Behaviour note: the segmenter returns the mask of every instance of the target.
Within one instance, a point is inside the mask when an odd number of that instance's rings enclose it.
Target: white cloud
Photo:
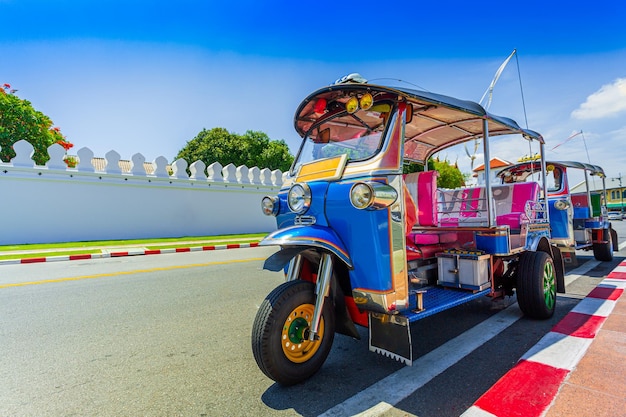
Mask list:
[[[599,90],[588,96],[586,101],[580,105],[578,109],[574,110],[571,115],[574,118],[580,120],[597,119],[610,117],[622,112],[626,111],[626,78],[619,78],[611,84],[603,85]]]

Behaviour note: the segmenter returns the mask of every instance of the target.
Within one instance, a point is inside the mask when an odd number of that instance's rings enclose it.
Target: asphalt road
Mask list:
[[[620,261],[626,253],[621,252],[612,263],[603,263],[581,275],[570,271],[567,297],[559,297],[556,315],[546,322],[521,319],[513,298],[497,305],[484,298],[421,321],[411,328],[416,366],[408,367],[368,351],[365,329],[361,341],[337,335],[331,352],[321,372],[305,383],[287,389],[274,384],[257,369],[250,348],[251,325],[258,307],[267,293],[282,281],[282,275],[261,270],[262,260],[273,251],[267,247],[231,250],[23,265],[0,266],[0,416],[306,416],[351,414],[367,410],[372,415],[458,416],[498,379]],[[507,321],[502,330],[487,339],[483,327]],[[377,411],[368,408],[367,403],[381,397],[392,404]],[[614,222],[622,242],[626,236],[626,222]],[[581,262],[593,260],[590,253],[580,253]],[[475,349],[468,344],[476,342],[478,333],[483,338]],[[21,286],[2,287],[11,282]]]

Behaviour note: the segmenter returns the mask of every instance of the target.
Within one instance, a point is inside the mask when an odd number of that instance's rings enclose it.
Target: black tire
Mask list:
[[[611,226],[610,231],[611,239],[612,243],[613,251],[618,252],[619,250],[619,243],[617,233]]]
[[[252,327],[252,349],[254,357],[261,371],[278,383],[285,386],[297,384],[309,378],[319,370],[325,361],[331,348],[335,331],[335,318],[331,300],[326,298],[319,326],[319,339],[312,342],[308,341],[308,330],[315,302],[314,284],[306,281],[290,281],[282,284],[276,288],[265,298],[258,311]]]
[[[595,259],[599,261],[606,262],[613,260],[613,251],[612,236],[609,229],[604,229],[602,234],[608,237],[608,241],[605,243],[593,243],[593,251]]]
[[[556,303],[556,272],[552,258],[546,252],[525,252],[520,255],[517,273],[517,298],[518,304],[522,312],[527,316],[534,319],[545,319],[550,318],[554,314]]]

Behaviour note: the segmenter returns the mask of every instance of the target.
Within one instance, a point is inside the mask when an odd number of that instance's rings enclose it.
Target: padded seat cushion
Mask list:
[[[457,233],[453,232],[413,232],[406,236],[411,242],[417,245],[427,245],[449,243],[457,241]]]

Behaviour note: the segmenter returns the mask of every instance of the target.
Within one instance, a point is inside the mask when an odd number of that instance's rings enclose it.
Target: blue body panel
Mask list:
[[[329,226],[324,213],[324,201],[329,183],[322,181],[308,183],[311,191],[312,198],[310,207],[304,215],[307,216],[312,216],[316,218],[316,225]],[[280,201],[280,205],[279,214],[276,219],[278,229],[289,227],[294,225],[296,214],[290,211],[287,202],[288,189],[281,191],[278,196]]]
[[[585,228],[595,229],[599,229],[604,227],[604,222],[602,222],[598,220],[586,220],[584,224],[585,226]]]
[[[559,210],[554,207],[556,200],[548,200],[549,208],[549,214],[551,230],[551,239],[565,239],[572,238],[572,236],[569,236],[568,210]]]
[[[391,274],[389,209],[373,210],[359,210],[352,206],[349,197],[350,190],[355,181],[330,183],[326,197],[327,213],[333,213],[327,217],[329,225],[334,229],[346,244],[347,249],[353,262],[354,269],[350,271],[350,278],[353,288],[357,288],[378,291],[384,291],[392,289]]]
[[[574,207],[574,214],[573,218],[576,219],[587,219],[591,217],[589,212],[589,208],[587,207]]]
[[[501,255],[505,255],[511,253],[509,239],[507,234],[497,235],[477,232],[475,236],[476,248],[488,254]]]
[[[392,289],[391,271],[390,228],[390,209],[372,210],[358,210],[351,204],[349,196],[351,188],[358,178],[350,181],[332,182],[319,181],[309,182],[312,198],[310,207],[304,215],[314,217],[316,224],[298,226],[294,225],[297,216],[289,210],[287,203],[287,190],[279,194],[280,210],[277,219],[278,230],[268,236],[262,241],[261,245],[303,246],[322,247],[336,254],[350,267],[350,280],[353,288],[377,291],[387,291]]]

